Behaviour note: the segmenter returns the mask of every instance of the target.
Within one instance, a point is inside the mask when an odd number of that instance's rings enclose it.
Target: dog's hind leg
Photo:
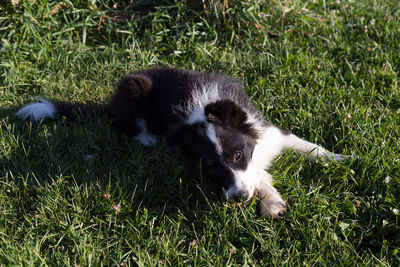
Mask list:
[[[120,130],[128,135],[132,136],[146,146],[156,143],[156,137],[149,130],[146,120],[148,116],[149,108],[149,97],[152,87],[152,83],[150,79],[144,75],[136,74],[131,74],[122,78],[117,88],[116,92],[111,101],[110,108],[110,112],[113,118],[113,124]]]
[[[331,152],[316,144],[307,141],[300,138],[293,134],[289,134],[284,136],[283,140],[284,144],[283,144],[285,149],[292,149],[297,152],[306,154],[307,158],[310,159],[322,158],[330,160],[342,161],[350,158],[350,156],[346,156],[341,154],[336,154]]]

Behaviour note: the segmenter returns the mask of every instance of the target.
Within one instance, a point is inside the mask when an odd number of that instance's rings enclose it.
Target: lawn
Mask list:
[[[400,5],[397,0],[329,1],[318,0],[258,1],[209,0],[143,1],[49,1],[21,0],[14,7],[6,0],[1,2],[0,29],[0,265],[96,266],[103,265],[126,266],[168,265],[172,266],[283,265],[395,266],[400,264],[400,152]],[[258,110],[273,124],[336,152],[360,157],[346,162],[310,162],[289,150],[277,158],[271,171],[277,187],[289,204],[285,219],[277,220],[258,216],[257,201],[246,203],[229,203],[222,200],[220,192],[212,188],[200,171],[186,169],[179,153],[169,150],[163,141],[152,147],[145,147],[124,135],[110,129],[111,120],[101,118],[76,122],[42,120],[38,125],[20,121],[13,115],[17,109],[37,96],[66,101],[94,104],[109,100],[120,77],[132,71],[159,65],[225,73],[241,79]]]

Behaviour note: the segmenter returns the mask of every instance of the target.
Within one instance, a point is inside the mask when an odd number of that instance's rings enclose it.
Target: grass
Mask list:
[[[139,266],[158,265],[262,265],[375,265],[390,266],[400,264],[399,186],[400,108],[399,70],[400,66],[400,7],[397,1],[247,1],[164,1],[156,4],[146,1],[86,1],[33,1],[24,1],[0,15],[0,211],[0,262],[4,265],[73,265],[78,266],[101,265]],[[20,106],[38,95],[59,100],[99,103],[109,99],[119,78],[130,71],[156,65],[180,67],[202,71],[219,71],[242,79],[258,110],[274,124],[336,152],[361,156],[360,160],[345,162],[309,162],[289,151],[278,158],[272,170],[278,188],[288,202],[288,213],[284,220],[275,221],[257,216],[257,203],[224,203],[199,172],[187,170],[177,153],[170,151],[163,142],[156,146],[147,148],[109,129],[110,122],[101,118],[83,123],[42,121],[38,126],[19,121],[12,115]]]

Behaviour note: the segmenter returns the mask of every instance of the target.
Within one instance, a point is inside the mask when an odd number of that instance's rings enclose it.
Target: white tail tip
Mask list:
[[[47,100],[43,99],[38,99],[39,102],[33,103],[28,104],[24,106],[19,110],[16,112],[16,116],[24,120],[28,119],[28,118],[32,121],[37,122],[43,118],[47,117],[48,118],[56,118],[57,114],[57,110],[55,104]]]

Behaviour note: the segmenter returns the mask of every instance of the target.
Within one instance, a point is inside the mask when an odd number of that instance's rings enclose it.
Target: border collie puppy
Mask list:
[[[227,198],[231,200],[250,200],[256,193],[261,199],[260,210],[262,215],[267,215],[277,218],[282,217],[286,209],[285,201],[272,185],[272,176],[266,171],[270,166],[273,159],[285,149],[293,149],[297,152],[307,153],[308,158],[319,157],[341,161],[348,157],[338,154],[334,154],[315,144],[311,143],[279,129],[268,122],[259,114],[244,91],[244,85],[235,79],[224,75],[205,73],[181,69],[153,68],[135,72],[122,78],[111,101],[108,105],[93,107],[82,104],[57,102],[40,99],[35,103],[27,104],[16,113],[18,117],[36,122],[46,117],[55,119],[63,117],[73,120],[82,115],[94,116],[102,112],[111,117],[116,128],[133,137],[146,146],[156,143],[158,135],[163,135],[170,146],[178,147],[188,162],[195,162],[201,159],[204,171],[209,178],[222,189]]]

